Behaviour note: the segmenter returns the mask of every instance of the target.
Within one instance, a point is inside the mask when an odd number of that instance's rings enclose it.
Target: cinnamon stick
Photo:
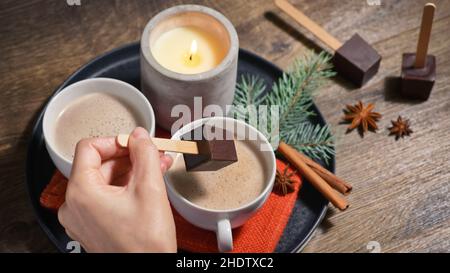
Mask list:
[[[302,153],[294,149],[295,153],[310,167],[320,176],[332,187],[336,190],[345,195],[348,195],[352,190],[352,186],[332,173],[310,158]]]
[[[337,208],[342,211],[347,209],[349,205],[345,198],[344,198],[336,191],[320,176],[312,169],[298,156],[298,152],[287,144],[283,142],[279,142],[278,151],[292,164],[297,168],[306,179],[328,200]]]

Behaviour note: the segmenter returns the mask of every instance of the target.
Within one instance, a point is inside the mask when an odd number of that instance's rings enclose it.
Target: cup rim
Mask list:
[[[48,128],[48,110],[52,104],[56,101],[56,99],[64,95],[69,92],[74,92],[70,89],[72,89],[89,82],[108,82],[123,86],[123,87],[132,92],[141,99],[143,100],[150,113],[150,119],[152,123],[149,133],[150,135],[154,135],[155,131],[155,117],[153,109],[150,103],[146,97],[136,88],[130,84],[126,82],[116,79],[104,77],[99,77],[95,78],[90,78],[78,81],[67,86],[62,89],[52,97],[45,107],[42,126],[42,130],[45,142],[49,149],[61,160],[66,164],[72,164],[73,160],[68,159],[60,153],[56,147],[54,142],[50,142],[47,137],[50,133],[47,128]],[[104,92],[100,88],[98,92]]]
[[[141,54],[144,56],[145,61],[149,63],[153,68],[163,75],[172,79],[191,82],[198,81],[204,81],[210,78],[216,77],[225,70],[230,67],[229,64],[233,62],[234,58],[238,53],[239,49],[239,41],[237,33],[231,22],[221,13],[211,8],[199,5],[187,4],[189,5],[177,5],[162,11],[148,21],[141,36],[140,45]],[[220,22],[224,27],[229,35],[230,43],[230,47],[226,55],[220,63],[215,67],[209,70],[200,73],[190,74],[185,74],[172,71],[162,66],[154,57],[151,51],[149,37],[150,39],[150,32],[164,19],[178,13],[182,13],[185,12],[195,12],[204,13],[207,15],[212,17]]]
[[[187,205],[203,211],[214,213],[232,213],[244,210],[257,204],[268,192],[272,190],[274,183],[276,172],[276,159],[275,154],[272,150],[270,157],[272,170],[270,177],[265,181],[269,181],[262,192],[255,198],[251,201],[239,207],[231,209],[213,209],[202,207],[190,201],[176,191],[168,180],[167,174],[164,175],[164,179],[166,187],[174,194],[178,197],[177,198]],[[180,133],[183,129],[187,127],[191,127],[196,128],[202,124],[210,120],[216,119],[231,120],[239,124],[246,126],[252,130],[256,131],[259,137],[261,137],[263,143],[271,147],[270,143],[264,135],[258,130],[252,126],[240,120],[228,117],[208,117],[206,118],[202,118],[191,122],[185,125],[181,128],[175,132],[171,139],[179,139]],[[172,155],[177,153],[166,152],[166,154]]]

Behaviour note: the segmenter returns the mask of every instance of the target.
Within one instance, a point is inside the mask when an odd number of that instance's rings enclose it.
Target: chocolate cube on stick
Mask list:
[[[197,142],[198,154],[183,154],[186,168],[187,171],[215,171],[238,161],[233,135],[228,131],[219,127],[204,125],[197,128],[187,133],[180,138],[184,140],[193,140]]]
[[[361,87],[378,72],[381,60],[381,56],[364,40],[357,34],[354,34],[350,39],[337,49],[333,58],[333,63],[336,70],[341,76],[349,80],[357,86]]]
[[[216,171],[233,163],[238,161],[236,149],[233,136],[230,132],[218,127],[203,125],[187,133],[180,138],[183,140],[176,140],[152,137],[152,141],[159,151],[166,151],[182,153],[184,157],[185,165],[187,171]],[[117,144],[122,147],[128,147],[129,135],[121,134],[116,137]]]
[[[321,27],[292,5],[286,0],[275,0],[275,4],[300,24],[314,34],[319,39],[335,51],[333,61],[335,68],[339,75],[354,83],[358,87],[362,86],[377,73],[381,62],[381,57],[374,48],[365,41],[356,33],[353,37],[343,44]]]
[[[416,53],[405,53],[402,58],[401,85],[401,94],[405,97],[413,99],[427,100],[429,97],[435,81],[436,67],[436,58],[432,55],[427,55],[429,40],[430,40],[432,25],[435,9],[435,5],[430,3],[425,5],[423,13],[420,33]]]
[[[435,82],[436,64],[435,56],[428,55],[426,61],[426,65],[422,68],[415,68],[414,63],[415,65],[416,54],[412,53],[404,53],[402,61],[401,86],[401,94],[405,97],[413,99],[426,100],[429,98],[430,94]]]

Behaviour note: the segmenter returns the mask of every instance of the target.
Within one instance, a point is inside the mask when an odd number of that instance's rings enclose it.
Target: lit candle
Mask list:
[[[201,28],[194,26],[182,26],[171,29],[161,34],[156,40],[151,47],[151,52],[155,59],[164,67],[172,71],[183,74],[192,74],[201,73],[212,69],[218,65],[224,58],[228,50],[215,36]]]
[[[182,119],[190,121],[208,114],[201,109],[194,109],[194,98],[201,98],[202,108],[211,105],[220,106],[223,112],[216,115],[226,115],[228,107],[233,101],[237,75],[239,44],[237,33],[230,21],[220,13],[210,8],[197,5],[183,5],[172,7],[160,12],[149,21],[143,31],[141,39],[140,56],[141,89],[154,108],[156,120],[159,126],[167,130],[176,130],[180,122],[174,123]],[[191,112],[185,115],[176,112],[186,107],[175,107],[180,105],[188,107]]]

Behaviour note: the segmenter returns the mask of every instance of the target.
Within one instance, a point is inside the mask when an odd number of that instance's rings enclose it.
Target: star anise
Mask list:
[[[395,135],[397,141],[400,137],[402,138],[405,136],[409,136],[409,135],[414,132],[410,129],[410,124],[408,119],[404,119],[400,116],[398,116],[397,121],[391,121],[392,125],[392,127],[388,128],[390,132],[390,135]]]
[[[284,196],[288,193],[293,192],[295,189],[293,183],[295,182],[292,180],[292,176],[296,174],[297,171],[289,172],[289,165],[287,165],[283,171],[284,172],[280,172],[277,168],[276,172],[276,176],[274,188],[275,192],[279,194]]]
[[[375,106],[373,103],[369,103],[366,107],[360,100],[357,104],[353,105],[346,105],[346,109],[344,109],[345,116],[343,117],[344,121],[349,122],[348,131],[358,128],[362,137],[369,129],[374,131],[378,129],[377,123],[382,116],[380,113],[374,112],[372,111]]]

